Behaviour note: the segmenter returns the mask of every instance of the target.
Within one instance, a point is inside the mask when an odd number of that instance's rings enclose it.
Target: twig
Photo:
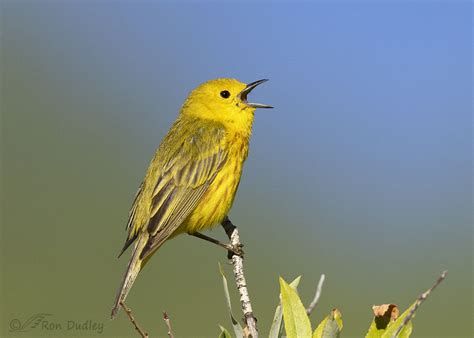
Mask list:
[[[308,307],[307,306],[306,312],[308,316],[311,314],[317,304],[319,300],[321,295],[322,289],[325,279],[325,275],[323,274],[321,274],[321,276],[319,280],[314,298]]]
[[[149,336],[138,324],[132,314],[132,310],[126,306],[123,302],[120,302],[120,304],[124,310],[131,322],[134,326],[135,328],[141,336],[143,338],[149,338]]]
[[[409,313],[405,318],[394,334],[391,338],[396,338],[400,334],[403,329],[409,322],[413,317],[415,313],[415,312],[418,308],[427,298],[434,289],[445,279],[447,275],[447,271],[443,271],[442,273],[436,281],[433,286],[419,296],[413,307]]]
[[[167,333],[169,338],[174,338],[174,334],[173,336],[170,320],[169,317],[166,311],[164,311],[163,314],[163,318],[166,324],[168,331]]]
[[[256,323],[257,321],[253,313],[246,282],[243,267],[243,257],[242,257],[231,252],[229,252],[229,257],[232,261],[234,274],[238,291],[240,295],[241,306],[244,314],[244,319],[251,337],[258,338],[258,332]],[[229,218],[227,216],[221,223],[226,233],[230,240],[232,246],[239,249],[241,246],[239,234],[237,227],[233,225]]]

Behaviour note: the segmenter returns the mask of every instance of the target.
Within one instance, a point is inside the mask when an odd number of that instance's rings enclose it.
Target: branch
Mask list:
[[[244,314],[244,319],[251,337],[258,338],[258,332],[256,323],[257,321],[253,313],[243,269],[243,257],[235,254],[229,251],[228,257],[232,260],[234,276],[236,281],[236,285],[240,295],[241,306]],[[237,227],[233,225],[227,215],[221,224],[230,240],[232,246],[238,250],[242,247]]]
[[[123,302],[120,302],[120,305],[124,310],[131,322],[134,326],[135,328],[141,336],[143,338],[149,338],[149,336],[138,324],[132,314],[132,310],[126,306]]]
[[[398,328],[394,335],[390,338],[396,338],[400,334],[403,329],[409,322],[413,317],[415,313],[415,312],[418,308],[427,298],[434,289],[445,279],[447,275],[447,271],[443,271],[442,273],[431,288],[430,288],[425,292],[420,295],[415,303],[415,304],[409,313],[405,318],[402,323]]]
[[[163,318],[165,322],[168,329],[168,331],[167,333],[169,338],[174,338],[174,336],[172,332],[170,320],[168,315],[166,311],[164,311],[163,314]]]
[[[314,298],[308,307],[307,306],[306,312],[308,316],[311,314],[318,302],[321,295],[322,289],[325,279],[325,275],[323,274],[321,274],[321,276],[319,280]]]

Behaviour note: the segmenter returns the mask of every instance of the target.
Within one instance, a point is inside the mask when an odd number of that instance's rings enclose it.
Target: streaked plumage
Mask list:
[[[185,102],[177,119],[157,150],[151,162],[131,208],[127,226],[128,236],[121,254],[135,241],[133,253],[120,287],[112,313],[112,318],[118,310],[120,302],[124,300],[140,270],[159,247],[167,240],[182,232],[191,233],[212,227],[222,221],[231,207],[240,180],[243,163],[247,157],[255,107],[265,107],[264,105],[247,103],[246,94],[258,84],[252,83],[250,90],[245,84],[233,79],[217,79],[206,82],[194,90]],[[222,91],[228,91],[230,97],[223,97]]]

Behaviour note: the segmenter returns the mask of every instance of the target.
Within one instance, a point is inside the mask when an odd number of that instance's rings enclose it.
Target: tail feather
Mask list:
[[[129,263],[126,271],[124,275],[117,294],[113,309],[112,308],[111,318],[113,319],[120,309],[120,303],[124,302],[132,286],[142,267],[143,259],[139,257],[148,240],[148,236],[142,234],[138,239],[135,246],[132,257]]]

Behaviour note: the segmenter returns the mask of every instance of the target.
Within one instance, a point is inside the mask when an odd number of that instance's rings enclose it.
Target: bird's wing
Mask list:
[[[146,229],[149,239],[139,258],[145,259],[155,251],[182,223],[197,205],[220,170],[227,159],[227,151],[224,145],[225,129],[220,125],[203,125],[198,127],[194,124],[190,126],[181,126],[172,130],[164,141],[168,146],[164,152],[163,160],[158,161],[161,165],[159,169],[160,173],[155,183],[151,197],[149,220]]]
[[[138,203],[140,197],[143,192],[143,187],[144,183],[142,183],[137,191],[129,213],[128,221],[126,227],[127,232],[128,230],[128,235],[126,241],[118,256],[119,258],[126,250],[137,238],[140,230],[140,226],[134,226],[136,223],[136,216],[138,209],[139,201]]]

